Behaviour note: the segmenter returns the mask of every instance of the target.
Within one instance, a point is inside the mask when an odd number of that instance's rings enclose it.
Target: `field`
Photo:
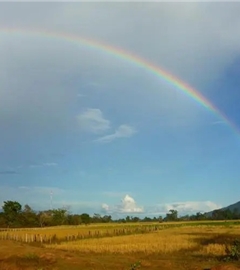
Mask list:
[[[65,269],[74,270],[78,269],[103,270],[113,269],[120,270],[149,269],[161,269],[166,270],[177,269],[181,270],[226,269],[231,270],[236,269],[240,269],[240,263],[237,261],[223,261],[227,256],[226,251],[226,247],[231,248],[235,239],[240,239],[240,223],[236,222],[215,222],[181,223],[146,224],[109,224],[53,227],[49,228],[23,229],[4,231],[0,231],[0,270],[30,269],[43,270],[61,270]]]

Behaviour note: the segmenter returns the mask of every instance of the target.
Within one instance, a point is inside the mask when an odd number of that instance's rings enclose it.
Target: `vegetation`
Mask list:
[[[146,217],[142,218],[130,216],[126,216],[125,218],[121,218],[117,220],[113,220],[111,215],[103,215],[95,214],[92,216],[86,213],[78,214],[71,214],[67,209],[63,208],[53,209],[42,211],[34,211],[29,205],[25,205],[22,209],[22,205],[18,202],[14,201],[5,201],[2,208],[4,212],[0,212],[0,227],[3,228],[38,227],[44,227],[62,225],[76,225],[96,223],[127,223],[150,222],[164,222],[187,221],[196,221],[219,220],[235,220],[240,219],[240,214],[236,208],[232,211],[228,209],[222,210],[217,210],[213,211],[211,215],[204,213],[199,212],[194,215],[187,215],[179,217],[177,210],[171,209],[164,218],[162,216],[156,217]]]
[[[229,247],[230,246],[226,245],[226,250],[225,250],[227,255],[225,259],[226,261],[235,260],[239,261],[240,259],[240,241],[238,240],[234,240],[232,245]]]

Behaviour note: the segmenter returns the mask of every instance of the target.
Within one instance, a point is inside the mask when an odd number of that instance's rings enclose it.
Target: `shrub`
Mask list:
[[[227,257],[224,259],[228,261],[231,260],[239,261],[240,259],[240,241],[238,240],[234,240],[232,245],[229,247],[230,246],[226,246],[226,249]]]

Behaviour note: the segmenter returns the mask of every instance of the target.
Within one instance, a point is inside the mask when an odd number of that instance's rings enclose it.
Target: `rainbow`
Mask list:
[[[82,37],[72,34],[60,32],[54,32],[46,30],[27,29],[11,28],[0,28],[0,33],[33,35],[47,38],[64,40],[65,41],[90,48],[99,50],[120,59],[126,61],[139,67],[142,67],[150,72],[156,76],[163,81],[164,81],[176,88],[202,106],[206,109],[215,114],[228,125],[236,132],[240,135],[240,131],[238,127],[222,112],[213,104],[207,99],[198,91],[189,85],[167,71],[156,65],[130,52],[128,52],[120,48],[114,47],[108,44],[91,39]]]

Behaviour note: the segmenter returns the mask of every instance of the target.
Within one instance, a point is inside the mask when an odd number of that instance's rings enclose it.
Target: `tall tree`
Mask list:
[[[39,225],[42,227],[47,226],[51,226],[52,224],[52,210],[47,210],[39,212],[37,216],[38,218]]]
[[[31,207],[27,204],[25,205],[24,206],[23,212],[26,213],[32,213],[33,211]]]
[[[67,219],[67,211],[66,209],[58,208],[60,209],[56,209],[52,210],[52,217],[54,225],[62,225],[66,223]]]
[[[38,226],[38,217],[37,215],[27,203],[24,207],[24,208],[21,214],[21,222],[24,227],[29,227]]]
[[[178,218],[178,211],[173,209],[169,210],[169,214],[168,212],[165,219],[168,221],[176,221]]]
[[[90,214],[84,213],[82,214],[80,215],[82,216],[80,216],[83,223],[86,224],[92,223],[91,222],[91,217],[88,215]]]
[[[4,205],[2,207],[8,226],[18,226],[19,224],[19,216],[22,207],[20,203],[15,201],[4,201]]]

